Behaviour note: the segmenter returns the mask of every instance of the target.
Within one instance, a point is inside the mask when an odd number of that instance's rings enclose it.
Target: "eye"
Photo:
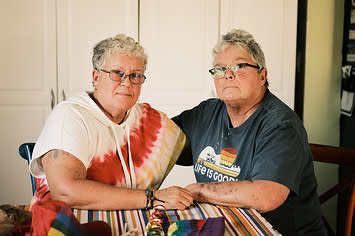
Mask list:
[[[224,73],[225,69],[224,67],[219,67],[215,68],[215,73]]]
[[[120,77],[124,76],[124,72],[117,70],[111,70],[111,73],[113,73],[120,76]]]
[[[229,68],[234,72],[237,72],[239,68],[243,68],[239,66],[242,64],[235,64],[237,65],[233,65]]]
[[[138,73],[132,73],[130,76],[133,78],[139,78],[143,77],[143,75]]]

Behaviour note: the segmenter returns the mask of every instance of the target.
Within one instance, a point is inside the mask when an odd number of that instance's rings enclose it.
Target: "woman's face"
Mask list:
[[[141,85],[136,85],[131,83],[128,76],[126,76],[122,82],[112,81],[109,77],[110,74],[99,70],[111,71],[112,70],[121,71],[128,75],[134,73],[144,74],[144,64],[139,58],[131,54],[115,52],[113,52],[106,57],[106,62],[103,68],[97,68],[98,70],[93,69],[93,81],[95,89],[94,94],[95,99],[100,103],[101,108],[110,119],[115,122],[116,121],[120,122],[123,118],[127,110],[134,106],[138,99],[141,91]]]
[[[216,91],[220,99],[224,101],[227,105],[246,106],[246,107],[255,102],[265,90],[266,74],[266,69],[264,69],[259,73],[257,68],[247,67],[247,72],[244,74],[238,74],[238,72],[234,73],[229,69],[225,72],[225,76],[219,79],[214,79]],[[218,53],[216,57],[215,63],[214,67],[228,67],[236,64],[243,63],[248,63],[253,65],[257,65],[256,64],[251,57],[247,51],[239,47],[231,45],[226,48]]]

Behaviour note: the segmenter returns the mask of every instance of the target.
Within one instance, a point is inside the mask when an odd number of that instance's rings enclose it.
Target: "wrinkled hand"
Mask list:
[[[154,206],[158,205],[162,205],[167,209],[174,209],[183,210],[193,204],[193,199],[192,195],[190,191],[184,188],[177,186],[174,186],[159,190],[158,190],[153,193],[156,198],[164,201],[164,203],[157,201],[154,202]]]
[[[194,200],[198,202],[203,202],[204,200],[203,195],[202,197],[201,189],[203,188],[204,184],[202,183],[194,183],[187,185],[185,188],[189,191],[190,191],[193,197],[193,201]]]

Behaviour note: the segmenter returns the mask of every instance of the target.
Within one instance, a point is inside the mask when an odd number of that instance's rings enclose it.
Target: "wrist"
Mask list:
[[[163,200],[159,197],[158,198],[160,190],[158,190],[156,191],[152,194],[151,203],[152,208],[157,207],[155,206],[161,205],[166,202]]]
[[[151,209],[158,205],[161,205],[166,202],[165,201],[156,197],[155,194],[159,191],[154,192],[153,190],[147,189],[146,188],[145,193],[146,200],[144,209],[147,210]]]
[[[147,210],[152,208],[153,206],[152,198],[154,193],[153,194],[153,190],[147,189],[145,189],[145,198],[146,196],[145,201],[146,199],[145,204],[145,205],[144,209]]]
[[[193,183],[188,186],[188,190],[190,191],[192,195],[194,200],[198,202],[204,201],[202,200],[203,198],[203,191],[202,191],[205,184],[206,183]]]

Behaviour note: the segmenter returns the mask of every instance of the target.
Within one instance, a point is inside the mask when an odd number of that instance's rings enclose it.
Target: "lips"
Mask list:
[[[134,96],[130,93],[124,92],[116,92],[115,94],[123,96],[133,97]]]
[[[223,90],[230,89],[236,89],[240,87],[238,86],[227,86],[223,88]]]

